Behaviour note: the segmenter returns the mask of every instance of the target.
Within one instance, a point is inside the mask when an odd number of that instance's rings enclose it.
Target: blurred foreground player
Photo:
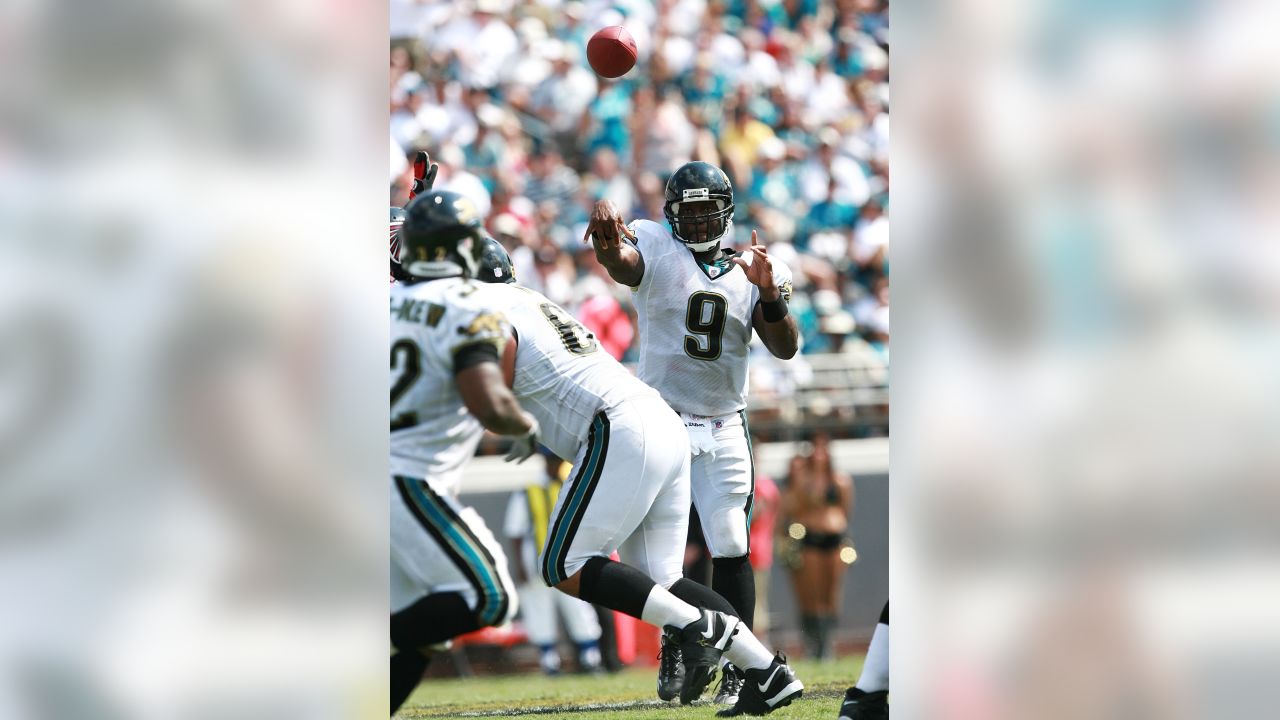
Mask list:
[[[503,356],[504,369],[521,404],[540,421],[541,441],[558,456],[573,459],[574,471],[561,490],[553,508],[540,564],[544,582],[570,595],[622,612],[664,630],[682,651],[685,673],[678,692],[682,703],[695,701],[714,677],[722,655],[745,670],[746,683],[735,705],[718,713],[723,716],[767,714],[802,695],[803,686],[781,655],[773,656],[735,615],[733,607],[713,590],[681,577],[690,493],[688,436],[680,419],[653,389],[628,373],[573,316],[537,292],[504,281],[511,277],[509,258],[496,240],[484,254],[508,269],[482,267],[480,277],[495,282],[504,300],[498,306],[510,322],[515,335]],[[622,562],[608,559],[616,549]]]
[[[475,510],[458,504],[456,494],[464,465],[472,457],[484,429],[517,438],[508,460],[523,460],[535,452],[539,423],[521,408],[503,380],[498,360],[511,328],[496,306],[491,287],[472,281],[479,265],[482,234],[479,216],[470,200],[451,192],[428,192],[409,203],[400,233],[400,262],[407,280],[391,288],[390,412],[391,642],[391,705],[394,714],[420,680],[428,660],[422,649],[478,628],[505,623],[516,611],[516,599],[502,549]]]

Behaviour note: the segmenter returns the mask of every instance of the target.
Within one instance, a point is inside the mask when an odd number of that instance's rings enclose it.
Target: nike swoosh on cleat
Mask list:
[[[758,685],[760,692],[762,693],[766,692],[768,687],[771,683],[773,679],[776,675],[782,668],[782,666],[777,666],[774,670],[766,681],[766,682]]]

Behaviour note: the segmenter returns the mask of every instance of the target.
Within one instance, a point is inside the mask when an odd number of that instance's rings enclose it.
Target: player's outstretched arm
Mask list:
[[[624,235],[634,241],[636,237],[626,225],[613,203],[607,200],[601,200],[594,205],[583,241],[590,239],[593,245],[597,259],[615,281],[634,288],[639,285],[643,276],[644,264],[642,255],[632,246],[622,241]]]

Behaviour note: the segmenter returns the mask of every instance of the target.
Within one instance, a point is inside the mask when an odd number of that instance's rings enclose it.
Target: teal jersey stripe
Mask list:
[[[587,454],[586,471],[581,474],[560,516],[563,520],[545,557],[549,570],[549,574],[553,581],[553,585],[562,582],[566,578],[560,577],[558,558],[572,524],[571,519],[577,514],[580,503],[597,470],[596,466],[603,448],[603,418],[597,417],[593,422],[592,429],[595,440]]]
[[[503,594],[499,586],[496,570],[485,561],[483,555],[474,548],[468,538],[458,530],[441,509],[437,507],[435,501],[424,493],[417,483],[406,480],[405,485],[409,490],[411,496],[427,516],[442,532],[457,552],[469,561],[484,586],[484,596],[481,600],[480,616],[487,626],[496,623],[498,619],[497,614],[501,607]]]

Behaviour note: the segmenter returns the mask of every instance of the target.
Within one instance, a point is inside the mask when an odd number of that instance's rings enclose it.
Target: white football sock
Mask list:
[[[660,628],[670,625],[678,628],[682,628],[700,619],[701,615],[695,607],[686,603],[659,585],[654,585],[649,594],[643,607],[641,619],[645,622]]]
[[[881,623],[877,625],[870,643],[860,678],[856,684],[857,688],[869,693],[889,689],[889,625]]]
[[[748,629],[745,624],[741,624],[724,656],[741,670],[769,668],[773,661],[773,655],[765,647]]]

